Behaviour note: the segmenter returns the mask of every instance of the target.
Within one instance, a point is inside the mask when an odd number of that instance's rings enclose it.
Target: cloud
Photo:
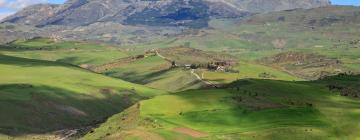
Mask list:
[[[6,1],[4,0],[0,0],[0,8],[5,7],[6,3]]]
[[[41,3],[46,3],[49,1],[47,0],[0,0],[0,8],[5,8],[15,10],[17,10],[27,7],[27,6]]]

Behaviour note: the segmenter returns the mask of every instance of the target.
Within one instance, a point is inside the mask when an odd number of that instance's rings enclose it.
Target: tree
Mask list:
[[[190,68],[193,69],[197,69],[197,65],[195,64],[191,64]]]
[[[176,65],[175,61],[172,61],[172,67],[176,67]]]

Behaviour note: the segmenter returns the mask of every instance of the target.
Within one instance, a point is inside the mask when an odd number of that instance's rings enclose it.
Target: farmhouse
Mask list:
[[[188,69],[192,68],[191,67],[191,64],[185,64],[184,67]]]

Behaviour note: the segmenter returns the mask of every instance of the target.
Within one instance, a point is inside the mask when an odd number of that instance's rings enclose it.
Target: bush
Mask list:
[[[5,29],[14,29],[16,27],[13,25],[7,25],[6,24]]]
[[[276,76],[269,73],[263,72],[262,74],[261,72],[258,76],[261,78],[276,78]]]

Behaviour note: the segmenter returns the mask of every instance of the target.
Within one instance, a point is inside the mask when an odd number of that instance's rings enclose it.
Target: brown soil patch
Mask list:
[[[175,128],[174,131],[180,133],[192,136],[192,137],[197,138],[207,137],[208,135],[207,133],[195,130],[188,128]]]
[[[124,132],[126,136],[124,137],[133,137],[138,138],[144,140],[164,140],[164,138],[159,135],[155,133],[150,132],[140,128],[136,129],[135,129],[127,131]]]
[[[283,39],[275,39],[277,40],[273,40],[272,43],[274,47],[278,49],[282,49],[285,48],[285,47],[287,43],[287,41]]]

